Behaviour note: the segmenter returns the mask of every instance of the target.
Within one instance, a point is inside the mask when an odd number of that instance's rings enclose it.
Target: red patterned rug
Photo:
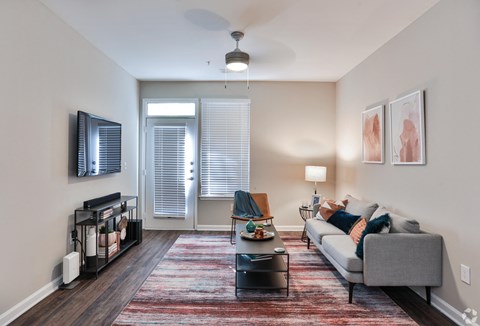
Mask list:
[[[315,249],[307,250],[305,242],[289,237],[282,237],[290,255],[290,295],[286,297],[286,291],[249,291],[239,290],[239,296],[235,297],[235,275],[234,271],[235,257],[235,247],[229,244],[229,236],[211,235],[181,235],[116,320],[113,325],[142,325],[146,324],[191,325],[390,325],[418,325],[379,288],[355,285],[353,303],[348,305],[348,283],[337,273],[332,265]]]

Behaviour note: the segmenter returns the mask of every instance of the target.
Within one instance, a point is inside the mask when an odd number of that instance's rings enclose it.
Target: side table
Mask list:
[[[313,211],[312,207],[306,207],[300,206],[299,209],[299,213],[304,222],[306,222],[306,220],[313,217]],[[304,227],[301,238],[301,241],[305,242],[307,241],[306,230],[306,224],[304,224]]]

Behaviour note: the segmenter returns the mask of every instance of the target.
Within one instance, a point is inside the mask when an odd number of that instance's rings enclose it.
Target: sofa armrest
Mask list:
[[[424,233],[389,233],[385,234],[370,234],[365,237],[364,242],[364,283],[367,285],[382,286],[440,286],[442,283],[442,237],[436,234]]]

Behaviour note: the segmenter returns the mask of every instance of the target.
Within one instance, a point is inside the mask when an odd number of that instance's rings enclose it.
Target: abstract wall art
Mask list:
[[[399,165],[414,165],[425,164],[425,142],[424,119],[424,108],[423,91],[417,91],[389,103],[390,112],[391,146],[392,164]]]
[[[380,105],[362,112],[362,163],[378,163],[380,164],[384,162],[384,106]]]

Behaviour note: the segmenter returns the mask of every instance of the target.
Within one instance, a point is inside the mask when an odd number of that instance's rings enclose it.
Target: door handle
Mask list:
[[[188,180],[194,180],[194,178],[192,177],[188,178],[186,179]]]

